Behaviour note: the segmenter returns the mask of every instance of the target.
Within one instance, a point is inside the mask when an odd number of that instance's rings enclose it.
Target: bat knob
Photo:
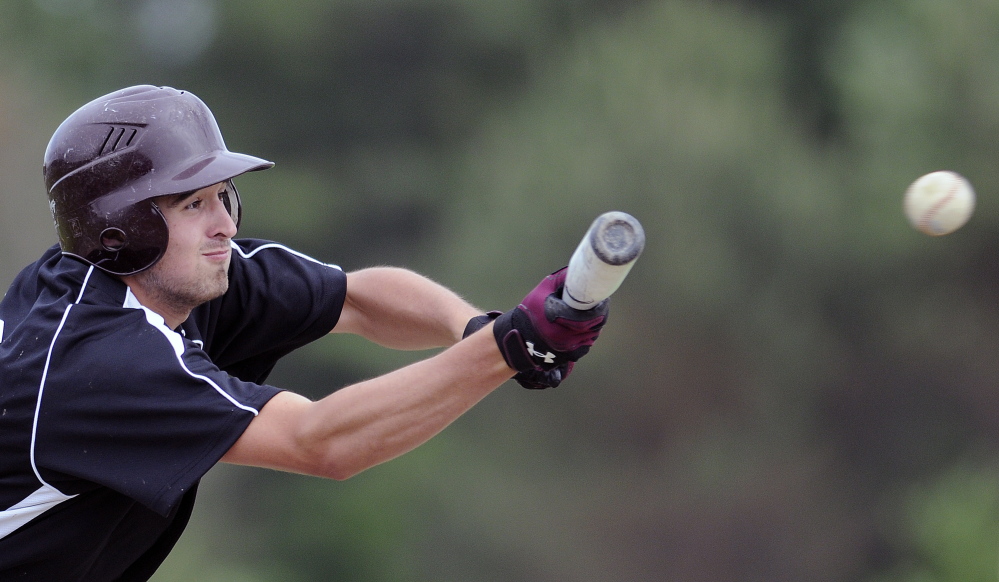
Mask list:
[[[645,246],[645,233],[640,223],[633,217],[623,212],[613,211],[600,215],[591,227],[589,239],[594,253],[601,261],[609,265],[618,266],[632,262],[638,258]]]

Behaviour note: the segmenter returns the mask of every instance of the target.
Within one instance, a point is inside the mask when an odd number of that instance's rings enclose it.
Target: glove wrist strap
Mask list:
[[[464,339],[483,328],[490,322],[502,315],[502,311],[489,311],[488,313],[471,318],[467,324],[463,332],[462,339]]]

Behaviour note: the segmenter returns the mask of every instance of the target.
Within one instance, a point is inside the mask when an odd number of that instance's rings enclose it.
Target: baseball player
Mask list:
[[[45,152],[43,172],[59,242],[19,274],[0,303],[0,579],[49,582],[147,580],[169,553],[188,522],[200,478],[219,461],[343,479],[423,444],[511,376],[529,389],[557,386],[598,337],[608,311],[606,302],[590,312],[574,312],[558,299],[565,270],[549,275],[512,311],[483,313],[438,284],[405,269],[378,267],[349,273],[270,241],[235,239],[242,209],[232,178],[274,165],[262,159],[228,151],[212,113],[196,95],[171,88],[142,85],[113,92],[81,107],[58,126]],[[432,357],[313,401],[265,382],[280,357],[329,333],[355,333],[387,347],[403,349],[449,347]]]

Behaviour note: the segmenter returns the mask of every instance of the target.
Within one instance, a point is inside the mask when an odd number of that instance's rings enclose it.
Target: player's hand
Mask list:
[[[519,372],[512,378],[516,381],[523,387],[529,389],[544,389],[557,387],[571,372],[575,363],[571,361],[551,370],[533,370],[525,372]]]
[[[563,302],[560,297],[565,278],[566,267],[548,276],[532,291],[524,299],[518,307],[496,317],[493,329],[494,335],[505,360],[510,367],[521,373],[523,380],[535,387],[553,386],[564,380],[572,368],[571,364],[585,355],[598,337],[609,313],[609,300],[604,300],[591,309],[584,311],[573,309]]]
[[[574,362],[569,362],[551,370],[531,370],[527,372],[519,372],[512,378],[526,389],[543,389],[557,387],[571,373]],[[462,337],[464,339],[501,315],[501,311],[491,311],[473,318],[467,324]]]

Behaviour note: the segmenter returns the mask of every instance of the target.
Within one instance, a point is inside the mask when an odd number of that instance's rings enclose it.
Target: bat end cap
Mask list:
[[[645,237],[644,230],[638,220],[626,213],[617,211],[612,211],[603,214],[597,218],[590,230],[590,244],[596,256],[604,263],[617,266],[629,263],[637,259],[645,247]]]

